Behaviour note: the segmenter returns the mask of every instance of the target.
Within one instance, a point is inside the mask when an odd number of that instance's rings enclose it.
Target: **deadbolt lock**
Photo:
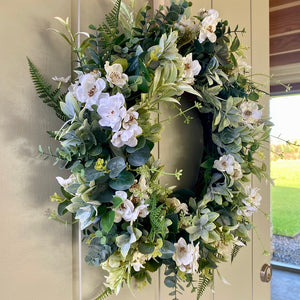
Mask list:
[[[261,269],[260,274],[260,278],[262,282],[270,282],[272,275],[272,269],[271,265],[267,264],[264,264]]]

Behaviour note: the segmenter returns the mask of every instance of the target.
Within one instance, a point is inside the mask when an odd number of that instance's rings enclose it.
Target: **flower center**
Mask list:
[[[92,89],[89,91],[88,92],[88,96],[90,97],[94,96],[94,95],[96,91],[96,86],[94,85]]]
[[[113,82],[116,82],[120,80],[121,78],[120,73],[118,72],[113,72],[115,71],[111,72],[110,77]]]
[[[249,110],[248,110],[243,113],[247,116],[251,116],[252,114],[253,113]]]
[[[191,67],[189,63],[185,63],[184,71],[185,70],[186,71],[190,69]]]
[[[207,31],[210,31],[208,32],[213,33],[214,32],[213,27],[214,26],[210,25],[207,27]]]
[[[224,161],[220,164],[224,167],[227,167],[227,165],[226,161]]]

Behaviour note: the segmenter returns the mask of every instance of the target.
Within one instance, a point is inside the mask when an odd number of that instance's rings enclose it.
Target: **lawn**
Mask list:
[[[271,191],[271,214],[273,226],[273,233],[282,235],[293,236],[298,233],[300,233],[300,160],[279,160],[271,162],[271,176],[274,180],[275,184]]]

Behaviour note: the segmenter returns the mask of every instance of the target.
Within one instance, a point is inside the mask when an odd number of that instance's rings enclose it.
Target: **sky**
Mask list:
[[[271,143],[274,144],[282,143],[282,141],[273,137],[274,136],[282,138],[286,140],[293,141],[296,139],[300,139],[300,95],[293,95],[289,96],[284,96],[274,97],[270,99],[270,114],[271,120],[274,124],[271,134]]]

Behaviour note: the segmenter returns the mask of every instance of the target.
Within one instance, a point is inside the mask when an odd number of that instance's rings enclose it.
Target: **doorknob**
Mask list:
[[[262,282],[270,282],[272,275],[272,268],[270,264],[264,264],[261,269],[260,274],[260,278]]]

